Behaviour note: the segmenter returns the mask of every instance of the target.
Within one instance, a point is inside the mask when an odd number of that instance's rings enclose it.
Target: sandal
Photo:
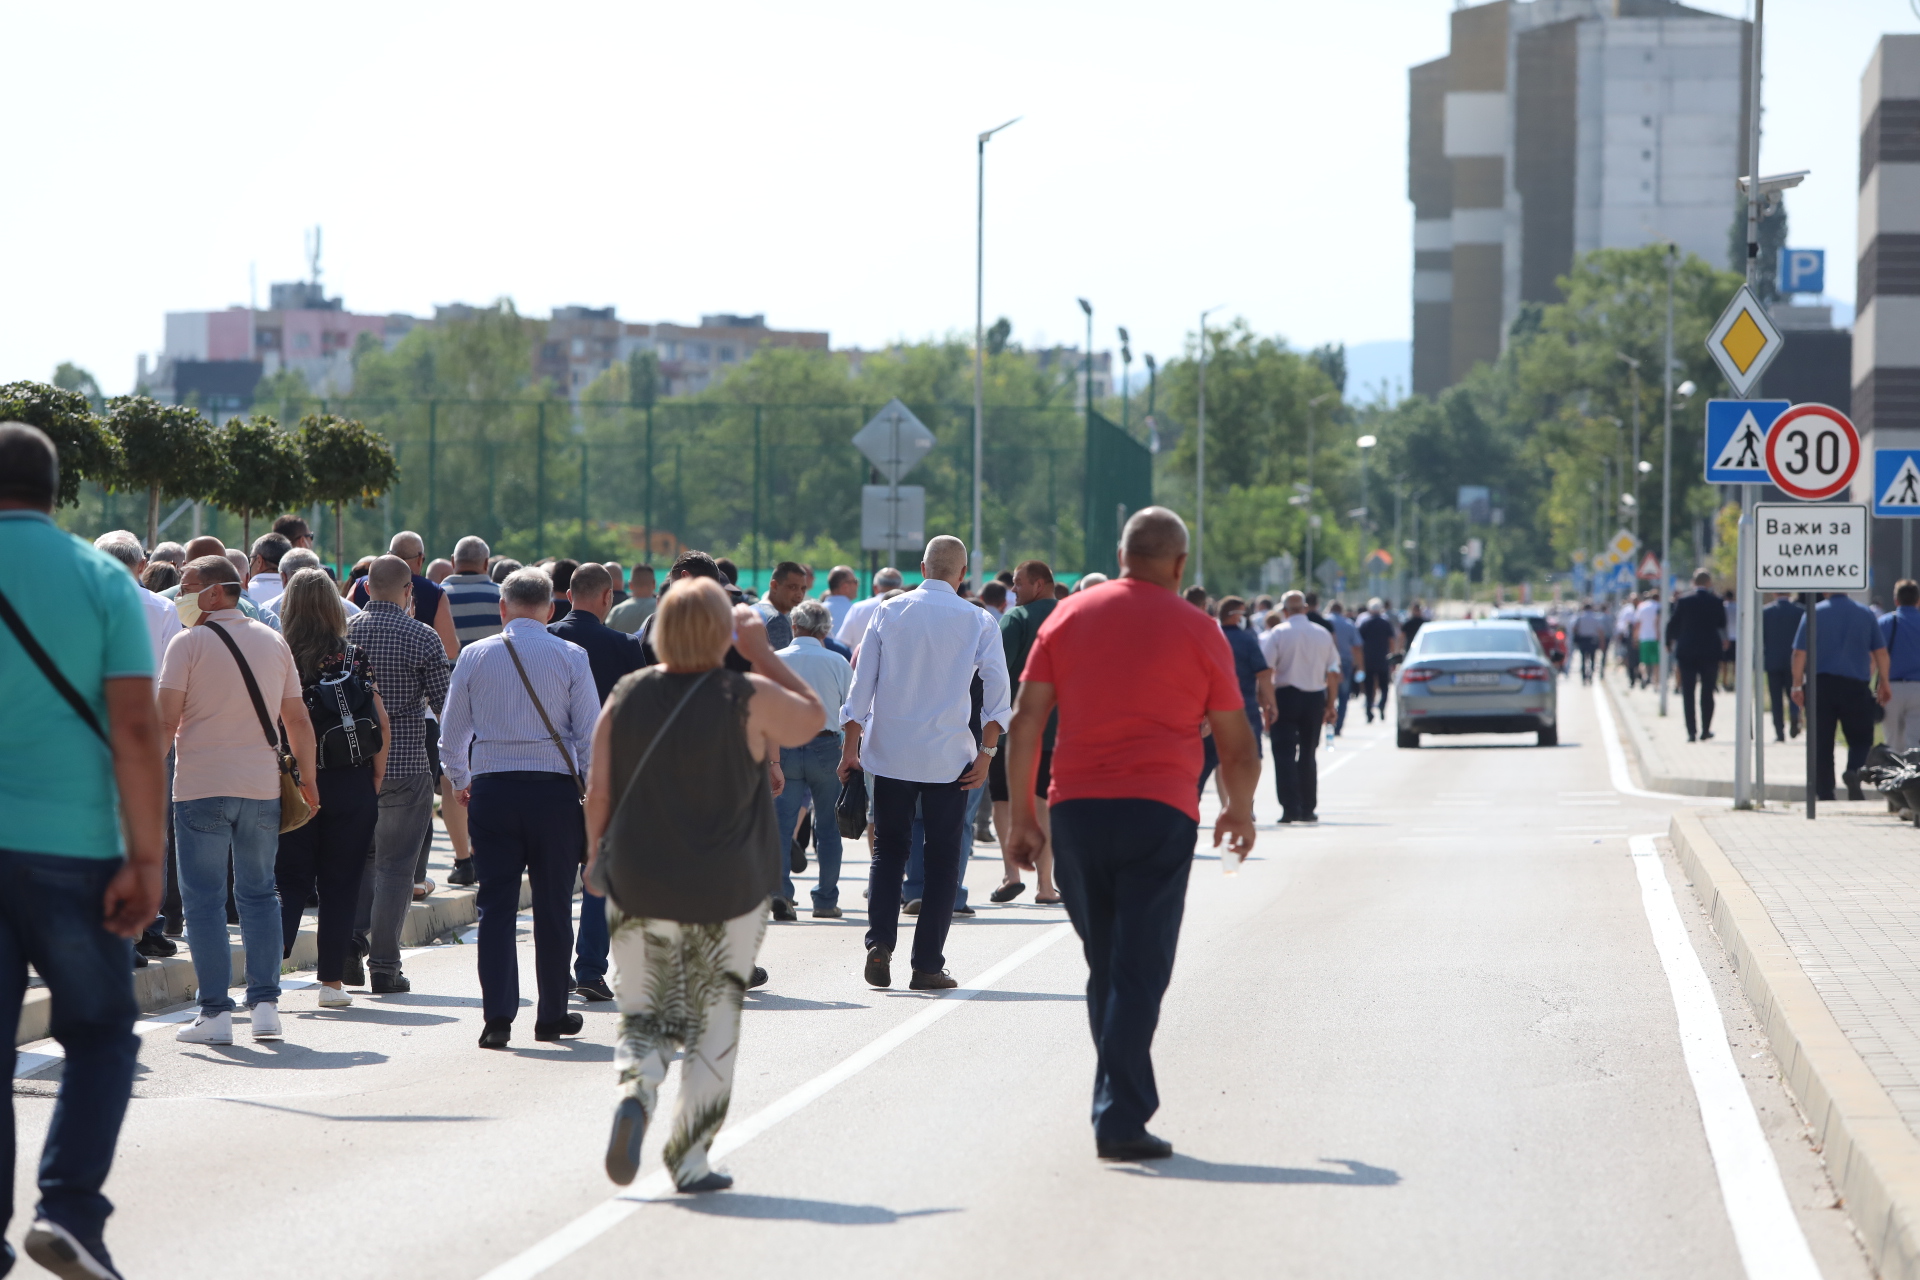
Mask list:
[[[1026,887],[1022,881],[1017,881],[1010,884],[1004,884],[990,893],[990,901],[999,904],[1003,904],[1011,901],[1023,893]]]
[[[1043,897],[1036,895],[1035,900],[1035,905],[1063,905],[1064,901],[1063,897],[1057,895],[1051,898]]]

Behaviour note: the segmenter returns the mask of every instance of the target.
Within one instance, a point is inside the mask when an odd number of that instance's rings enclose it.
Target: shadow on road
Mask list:
[[[817,1001],[766,993],[758,989],[747,993],[743,1007],[747,1010],[828,1010],[865,1009],[867,1005],[844,1001]]]
[[[907,1219],[954,1213],[958,1209],[940,1208],[901,1212],[875,1205],[862,1205],[750,1194],[729,1193],[725,1194],[657,1200],[647,1202],[710,1216],[748,1219],[805,1221],[830,1225],[886,1225]]]
[[[328,1114],[243,1098],[215,1098],[214,1100],[331,1122],[414,1123],[467,1122],[491,1119],[483,1116],[465,1115],[390,1114],[386,1115],[346,1115]]]
[[[252,1047],[238,1045],[207,1045],[202,1052],[187,1052],[180,1056],[207,1062],[265,1069],[293,1069],[297,1070],[342,1069],[385,1063],[389,1060],[387,1055],[369,1050],[335,1052],[317,1051],[298,1045],[257,1041]]]
[[[1346,1166],[1346,1172],[1336,1170],[1217,1163],[1177,1154],[1167,1160],[1135,1165],[1120,1165],[1117,1171],[1138,1177],[1250,1184],[1299,1184],[1373,1186],[1394,1186],[1402,1180],[1396,1171],[1352,1160],[1326,1159],[1326,1163]]]

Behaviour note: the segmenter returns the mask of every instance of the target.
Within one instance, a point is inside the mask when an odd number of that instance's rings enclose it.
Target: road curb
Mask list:
[[[1733,798],[1735,791],[1732,780],[1706,779],[1652,773],[1643,754],[1638,712],[1615,690],[1610,681],[1598,681],[1605,690],[1621,730],[1620,737],[1626,746],[1631,770],[1644,789],[1679,795],[1721,798]],[[1770,783],[1763,788],[1762,799],[1786,802],[1802,801],[1805,797],[1804,786]]]
[[[402,948],[421,947],[452,930],[470,925],[478,921],[474,888],[449,886],[410,906],[402,928]],[[197,987],[192,964],[183,939],[177,956],[152,960],[145,966],[131,971],[139,1011],[145,1015],[192,1001]],[[29,989],[23,1002],[14,1042],[16,1046],[45,1038],[50,1034],[51,996],[45,986]],[[291,956],[283,962],[282,973],[313,969],[317,961],[316,937],[311,924],[300,931]],[[244,987],[244,949],[237,942],[231,946],[233,987]],[[523,876],[519,904],[523,910],[530,905],[530,886]]]
[[[1734,965],[1742,987],[1770,1039],[1784,1077],[1812,1127],[1817,1146],[1878,1274],[1891,1280],[1920,1280],[1920,1143],[1881,1084],[1847,1038],[1760,901],[1695,813],[1675,813],[1669,833],[1678,857]]]

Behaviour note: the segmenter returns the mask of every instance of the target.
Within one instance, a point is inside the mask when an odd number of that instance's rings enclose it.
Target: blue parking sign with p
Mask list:
[[[1879,448],[1874,451],[1874,515],[1883,518],[1920,518],[1920,449]]]
[[[1824,293],[1824,250],[1810,249],[1794,249],[1782,247],[1779,251],[1777,267],[1777,285],[1779,293],[1788,294],[1800,293],[1819,294]]]
[[[1705,481],[1716,484],[1756,484],[1769,482],[1765,459],[1765,438],[1773,423],[1792,406],[1789,400],[1734,400],[1714,399],[1707,402],[1705,429]]]

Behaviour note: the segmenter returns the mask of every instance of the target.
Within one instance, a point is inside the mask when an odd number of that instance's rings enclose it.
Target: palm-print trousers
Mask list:
[[[765,902],[748,913],[717,924],[694,924],[624,915],[609,898],[606,904],[610,934],[610,982],[621,1017],[615,1060],[620,1096],[638,1099],[652,1128],[659,1090],[676,1047],[683,1051],[678,1114],[663,1151],[663,1160],[679,1187],[695,1182],[709,1173],[708,1150],[727,1116],[736,1056],[741,1007],[768,916]]]

